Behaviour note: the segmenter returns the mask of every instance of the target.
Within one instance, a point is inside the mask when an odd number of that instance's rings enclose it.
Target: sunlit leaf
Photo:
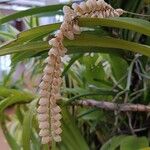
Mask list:
[[[136,150],[146,147],[150,146],[149,145],[148,139],[145,137],[141,137],[129,136],[125,138],[122,142],[120,146],[120,150]]]
[[[6,93],[8,97],[7,97],[0,101],[0,113],[9,106],[10,106],[17,103],[26,103],[31,101],[35,98],[32,94],[25,92],[15,90],[11,89],[4,88],[0,88],[0,94],[4,94],[2,96],[4,95],[4,97]]]
[[[91,35],[85,34],[83,33],[74,40],[73,41],[67,40],[64,41],[64,45],[71,48],[68,52],[69,53],[78,53],[95,52],[99,52],[103,51],[100,49],[105,48],[113,48],[127,50],[131,50],[129,51],[140,53],[147,56],[150,56],[150,46],[136,43],[127,41],[106,36],[102,37],[99,37],[95,35]],[[29,51],[35,51],[40,52],[46,50],[48,50],[50,47],[47,42],[42,42],[37,41],[39,42],[31,42],[26,45],[22,46],[22,44],[17,46],[6,48],[4,47],[0,48],[0,55],[4,55],[18,52]],[[73,47],[82,47],[82,50],[79,48],[77,50],[72,48],[75,48]]]
[[[120,147],[121,142],[126,138],[126,135],[123,135],[119,136],[115,136],[108,141],[102,146],[100,150],[115,150]]]
[[[52,12],[55,12],[61,9],[62,9],[63,6],[67,4],[59,4],[57,5],[51,5],[40,7],[32,8],[28,10],[18,12],[7,16],[0,19],[0,24],[2,24],[10,21],[13,20],[27,16],[40,14],[43,13],[50,12],[48,13]]]
[[[117,17],[115,18],[107,18],[103,19],[91,18],[83,18],[79,19],[80,21],[79,20],[79,25],[85,27],[85,26],[88,27],[102,26],[113,27],[125,29],[127,29],[137,32],[150,36],[150,30],[149,25],[150,27],[150,22],[142,19],[133,18],[125,17]]]

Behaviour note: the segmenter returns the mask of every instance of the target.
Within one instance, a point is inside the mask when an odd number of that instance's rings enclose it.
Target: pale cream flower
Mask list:
[[[41,143],[44,144],[51,142],[52,139],[57,142],[61,142],[61,138],[60,134],[62,133],[61,124],[61,120],[62,116],[61,113],[61,109],[57,104],[58,100],[61,98],[60,89],[62,82],[61,74],[63,66],[63,60],[65,55],[67,51],[68,50],[64,47],[63,42],[64,37],[69,38],[67,39],[73,40],[75,34],[80,34],[81,32],[80,28],[77,21],[75,21],[77,17],[83,17],[102,18],[106,18],[110,17],[119,16],[125,12],[121,9],[115,9],[113,8],[103,0],[88,0],[85,2],[81,2],[79,5],[75,3],[72,6],[73,9],[69,8],[71,7],[65,6],[63,8],[64,16],[64,20],[58,32],[56,32],[55,37],[50,40],[49,41],[49,45],[53,46],[52,47],[48,52],[48,56],[45,60],[46,66],[43,71],[44,73],[42,80],[39,86],[40,89],[39,92],[40,97],[39,102],[39,106],[37,110],[38,114],[39,127],[40,129],[39,136],[41,136]]]

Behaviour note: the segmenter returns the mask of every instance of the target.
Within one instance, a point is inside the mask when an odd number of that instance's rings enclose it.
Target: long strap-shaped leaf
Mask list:
[[[1,114],[0,123],[1,127],[3,131],[3,133],[9,145],[12,150],[20,150],[21,148],[21,147],[17,142],[16,140],[12,135],[8,129],[6,125],[7,124],[6,121],[7,121],[5,115],[3,113]]]
[[[76,39],[72,41],[68,40],[66,40],[65,39],[64,44],[66,47],[70,47],[68,53],[77,53],[96,52],[102,52],[102,48],[112,48],[116,49],[114,52],[117,52],[117,48],[118,50],[120,49],[127,50],[131,50],[129,51],[140,53],[146,56],[150,56],[150,46],[127,41],[126,40],[118,39],[106,36],[101,37],[94,35],[82,33],[81,35],[76,37]],[[41,42],[31,42],[25,45],[20,45],[7,48],[1,48],[0,51],[0,55],[4,55],[18,52],[29,51],[34,51],[41,52],[45,50],[48,50],[50,47],[47,42],[43,42],[39,41]],[[76,48],[77,46],[78,48],[78,49]],[[107,51],[110,52],[110,51],[111,50]],[[74,48],[75,46],[75,50]]]
[[[43,35],[48,34],[56,30],[60,27],[61,24],[60,23],[56,23],[54,24],[46,25],[33,28],[26,31],[21,32],[18,36],[17,38],[19,42],[24,42],[28,40],[30,41],[31,40],[39,37]]]
[[[45,36],[52,32],[56,30],[60,27],[60,23],[54,23],[56,24],[45,25],[33,28],[26,31],[22,31],[22,32],[18,34],[16,39],[11,41],[10,42],[3,45],[0,46],[2,47],[11,47],[19,44],[23,44],[25,42],[29,42],[36,39],[37,38]]]
[[[79,149],[84,150],[89,150],[89,148],[86,142],[82,136],[81,135],[80,131],[76,128],[75,121],[72,116],[68,113],[67,109],[64,107],[62,111],[63,115],[63,130],[64,132],[62,134],[62,143],[67,147],[66,150],[71,150],[69,149],[75,150]],[[77,132],[74,132],[75,131]]]
[[[30,94],[30,93],[17,90],[13,89],[9,89],[1,87],[0,88],[0,96],[4,98],[4,99],[0,101],[0,113],[1,113],[8,107],[14,104],[19,103],[25,103],[30,102],[35,98],[34,95]]]
[[[148,21],[140,19],[125,17],[121,17],[117,18],[112,18],[106,19],[108,18],[103,19],[91,18],[80,18],[79,21],[79,25],[82,26],[90,26],[101,25],[105,26],[116,27],[128,29],[138,32],[148,35],[150,35],[150,23]],[[34,8],[27,10],[18,12],[2,18],[0,20],[0,24],[2,24],[15,19],[20,18],[27,16],[44,13],[47,12],[55,12],[61,9],[62,9],[63,6],[67,4],[60,4],[58,5],[52,5],[41,7]]]
[[[23,127],[22,138],[22,142],[23,150],[27,150],[31,149],[31,139],[32,135],[30,135],[34,133],[32,133],[33,131],[33,127],[32,129],[33,125],[32,127],[33,123],[33,118],[35,114],[36,111],[35,110],[37,102],[38,101],[32,101],[32,103],[30,105],[29,109],[26,113],[23,121]]]
[[[114,27],[126,29],[132,30],[136,32],[137,32],[150,36],[150,22],[149,22],[145,20],[134,18],[121,17],[119,18],[106,18],[102,19],[96,18],[80,18],[79,21],[79,25],[83,27],[91,27],[93,28],[99,26],[103,26]],[[22,32],[18,35],[16,40],[13,41],[6,45],[0,47],[9,47],[20,44],[26,42],[28,42],[39,37],[47,35],[47,34],[52,32],[56,30],[60,27],[60,23],[56,23],[58,24],[53,24],[36,27],[26,31]]]
[[[18,12],[7,16],[0,19],[0,24],[3,24],[10,21],[15,20],[15,19],[24,17],[33,15],[45,13],[50,12],[48,13],[59,11],[57,10],[61,10],[64,5],[67,5],[65,4],[59,4],[57,5],[47,5],[49,6],[38,7],[30,9],[23,11]]]
[[[133,18],[125,17],[114,17],[112,18],[102,18],[104,19],[97,18],[99,19],[95,18],[83,18],[79,19],[79,26],[86,27],[105,26],[112,27],[114,27],[126,29],[132,30],[136,32],[137,32],[150,36],[150,22],[142,19]]]

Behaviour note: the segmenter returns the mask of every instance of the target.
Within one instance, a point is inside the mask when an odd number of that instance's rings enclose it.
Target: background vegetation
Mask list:
[[[129,103],[149,105],[150,97],[150,26],[149,17],[140,15],[125,14],[119,18],[99,19],[89,18],[79,19],[79,24],[83,30],[82,34],[78,36],[72,41],[65,39],[64,43],[68,50],[68,54],[65,60],[65,67],[63,73],[64,83],[61,91],[63,96],[62,100],[60,104],[63,110],[63,120],[62,118],[63,127],[62,142],[58,144],[52,142],[52,149],[57,150],[139,150],[149,150],[150,120],[148,112],[132,112],[108,111],[96,108],[76,106],[76,102],[79,100],[93,99],[99,101],[107,101],[119,103]],[[16,13],[9,16],[0,18],[1,30],[4,25],[7,31],[0,30],[0,35],[3,42],[0,48],[0,55],[4,55],[11,54],[11,69],[10,73],[5,75],[1,83],[0,92],[0,123],[7,141],[12,150],[45,150],[49,149],[49,145],[41,146],[38,134],[38,126],[36,118],[36,109],[38,98],[38,86],[44,65],[43,61],[47,55],[49,47],[47,40],[54,36],[54,32],[59,29],[60,23],[56,23],[47,25],[39,26],[39,20],[40,16],[54,16],[57,14],[61,15],[63,5],[46,6]],[[128,11],[141,14],[150,14],[150,4],[149,0],[145,1],[137,0],[132,1],[128,0],[107,0],[115,8],[121,8]],[[17,19],[22,18],[28,30],[20,32],[12,26],[10,21]],[[24,65],[24,70],[17,81],[14,81],[14,74],[19,65]],[[11,115],[7,113],[8,108],[14,110]]]

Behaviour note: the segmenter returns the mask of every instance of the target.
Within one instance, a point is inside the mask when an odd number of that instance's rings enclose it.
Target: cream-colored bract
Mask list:
[[[113,8],[103,0],[89,0],[86,2],[81,2],[79,5],[75,3],[72,6],[72,8],[65,6],[63,8],[64,16],[64,20],[61,26],[59,31],[56,33],[55,38],[52,38],[49,42],[49,43],[52,47],[48,53],[48,58],[44,61],[46,62],[46,66],[44,69],[44,74],[42,80],[42,81],[39,86],[40,90],[39,94],[40,94],[39,106],[37,110],[38,114],[39,125],[40,131],[39,136],[41,136],[42,140],[41,139],[42,144],[50,143],[52,139],[53,140],[57,142],[61,142],[61,135],[62,131],[61,126],[61,108],[57,105],[57,101],[61,98],[60,91],[60,87],[62,82],[61,73],[62,68],[63,64],[62,65],[61,59],[65,54],[67,51],[63,44],[63,38],[65,37],[71,40],[73,40],[75,34],[79,34],[81,33],[80,28],[78,25],[77,18],[80,17],[104,18],[119,16],[125,12],[121,9],[115,9]]]

